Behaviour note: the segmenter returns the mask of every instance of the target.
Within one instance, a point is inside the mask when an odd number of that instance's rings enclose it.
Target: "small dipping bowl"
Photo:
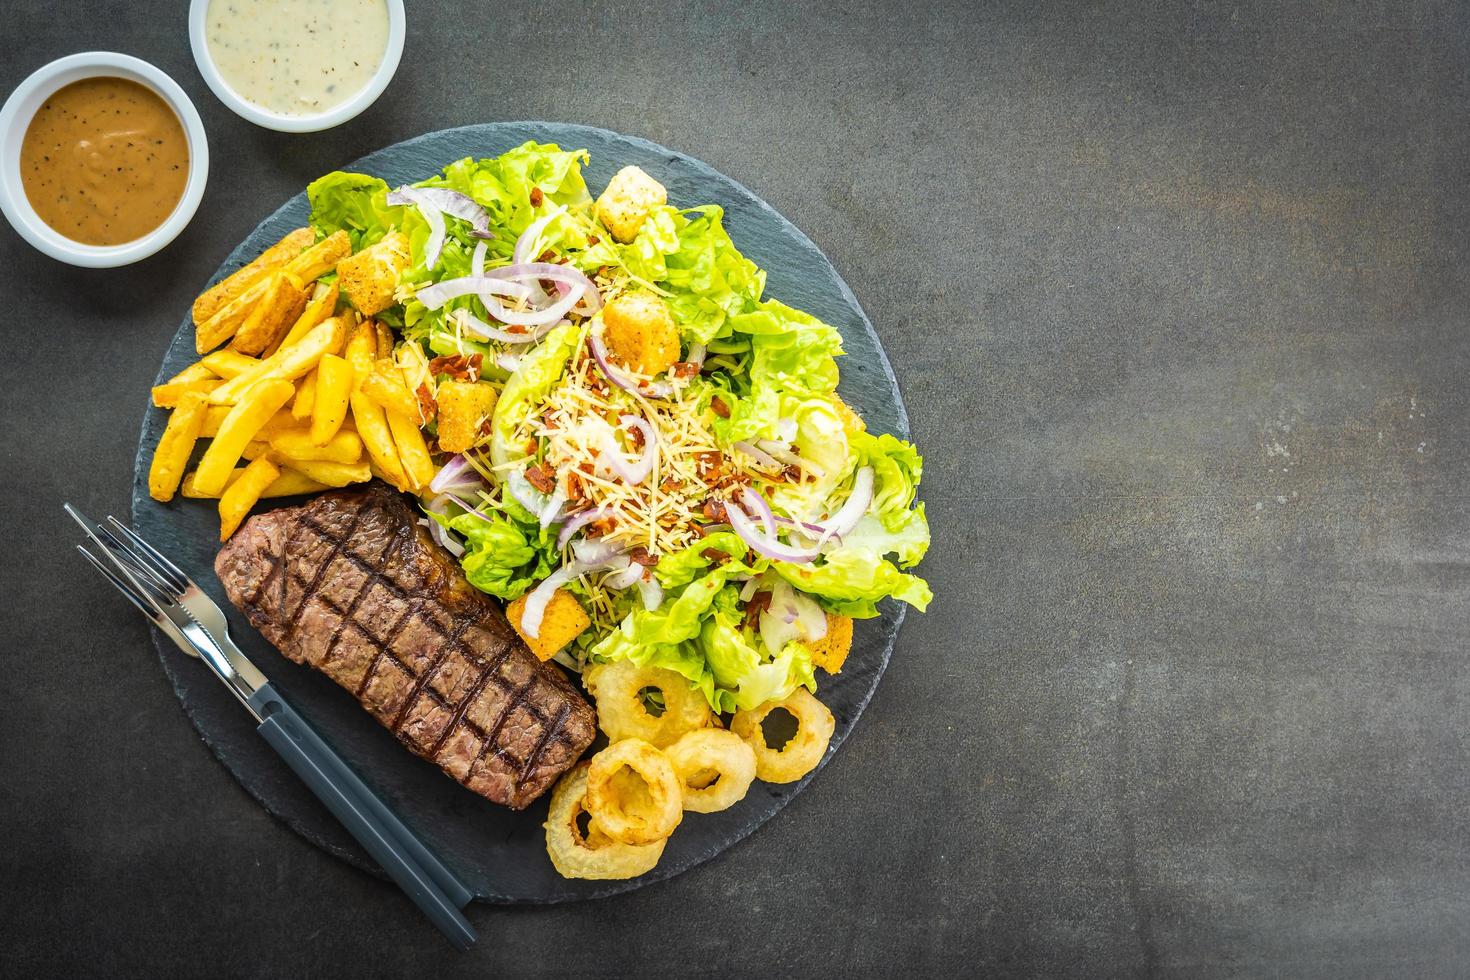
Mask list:
[[[124,266],[152,255],[174,240],[196,213],[206,185],[209,161],[205,131],[196,109],[179,85],[155,66],[131,56],[110,52],[84,52],[57,59],[34,72],[17,87],[0,110],[0,210],[19,234],[34,247],[53,258],[75,266],[99,268]],[[89,245],[69,239],[42,220],[26,195],[21,172],[22,144],[30,123],[44,102],[60,89],[75,82],[98,77],[123,79],[142,85],[161,98],[177,116],[188,143],[189,169],[183,193],[169,216],[154,229],[135,240],[113,245]]]
[[[196,65],[207,84],[220,101],[241,117],[264,128],[290,133],[304,133],[322,131],[349,121],[364,111],[379,98],[394,76],[401,59],[406,33],[406,16],[403,0],[385,0],[389,19],[388,42],[376,71],[365,87],[347,101],[315,115],[289,115],[269,110],[237,93],[222,76],[210,53],[207,36],[207,14],[212,0],[191,0],[189,15],[189,37]]]

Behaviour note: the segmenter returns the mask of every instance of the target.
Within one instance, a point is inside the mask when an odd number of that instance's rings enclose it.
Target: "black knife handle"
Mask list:
[[[476,942],[476,933],[459,909],[473,896],[423,845],[339,756],[268,683],[250,697],[250,705],[262,720],[258,731],[375,860],[428,917],[462,951]]]

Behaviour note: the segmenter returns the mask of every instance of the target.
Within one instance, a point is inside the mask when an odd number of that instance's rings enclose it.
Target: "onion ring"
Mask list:
[[[835,727],[835,721],[829,709],[804,688],[798,687],[791,695],[779,701],[769,701],[755,708],[736,712],[729,728],[749,745],[756,755],[756,776],[765,782],[786,783],[797,781],[812,771],[824,756]],[[768,746],[762,724],[769,713],[781,707],[793,715],[797,722],[797,731],[786,745],[774,750]]]
[[[582,761],[563,775],[552,792],[547,820],[544,824],[548,853],[557,872],[566,878],[620,880],[636,877],[653,869],[662,855],[665,844],[663,840],[640,846],[621,844],[612,840],[593,822],[584,837],[577,820],[585,810],[588,763]]]
[[[652,844],[669,837],[681,821],[683,810],[681,784],[666,756],[652,745],[640,739],[625,739],[613,743],[592,757],[587,773],[587,783],[583,804],[601,831],[614,842],[637,846]]]
[[[743,799],[756,775],[756,759],[753,750],[737,734],[712,727],[687,733],[664,751],[681,783],[684,810],[692,812],[711,813],[724,810]],[[702,777],[707,772],[714,772],[714,779],[706,782]]]
[[[612,742],[627,738],[641,739],[659,748],[671,745],[686,733],[709,725],[711,714],[708,702],[682,675],[665,668],[638,666],[626,660],[592,666],[583,673],[582,680],[596,703],[599,726]],[[661,716],[650,713],[639,694],[644,688],[654,688],[662,694],[665,708]]]

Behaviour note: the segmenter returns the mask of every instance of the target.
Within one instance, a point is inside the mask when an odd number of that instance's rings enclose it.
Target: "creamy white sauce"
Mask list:
[[[212,0],[207,10],[205,30],[210,58],[225,81],[240,97],[267,110],[285,115],[316,116],[350,100],[367,86],[379,66],[388,45],[389,18],[386,0]]]

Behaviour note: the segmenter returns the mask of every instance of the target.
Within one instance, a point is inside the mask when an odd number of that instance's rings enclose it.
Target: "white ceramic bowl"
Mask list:
[[[200,117],[186,94],[172,79],[153,65],[130,56],[109,52],[83,52],[56,60],[35,71],[17,87],[0,110],[0,210],[20,235],[43,253],[72,265],[96,268],[126,265],[152,255],[177,237],[195,214],[206,184],[209,165],[207,141]],[[142,84],[161,97],[179,118],[188,142],[189,172],[182,196],[169,217],[153,231],[128,243],[105,246],[83,244],[69,239],[45,223],[28,200],[22,182],[20,163],[22,140],[30,123],[43,102],[59,89],[74,82],[95,77],[118,77]]]
[[[227,106],[243,118],[265,128],[292,133],[316,132],[339,125],[357,116],[375,102],[391,81],[400,62],[406,34],[406,17],[402,0],[386,0],[389,17],[389,36],[386,50],[377,70],[365,88],[350,100],[325,112],[309,116],[289,115],[273,112],[247,100],[233,90],[220,74],[209,51],[206,35],[206,16],[211,0],[191,0],[189,15],[189,31],[191,47],[199,71],[215,95]]]

